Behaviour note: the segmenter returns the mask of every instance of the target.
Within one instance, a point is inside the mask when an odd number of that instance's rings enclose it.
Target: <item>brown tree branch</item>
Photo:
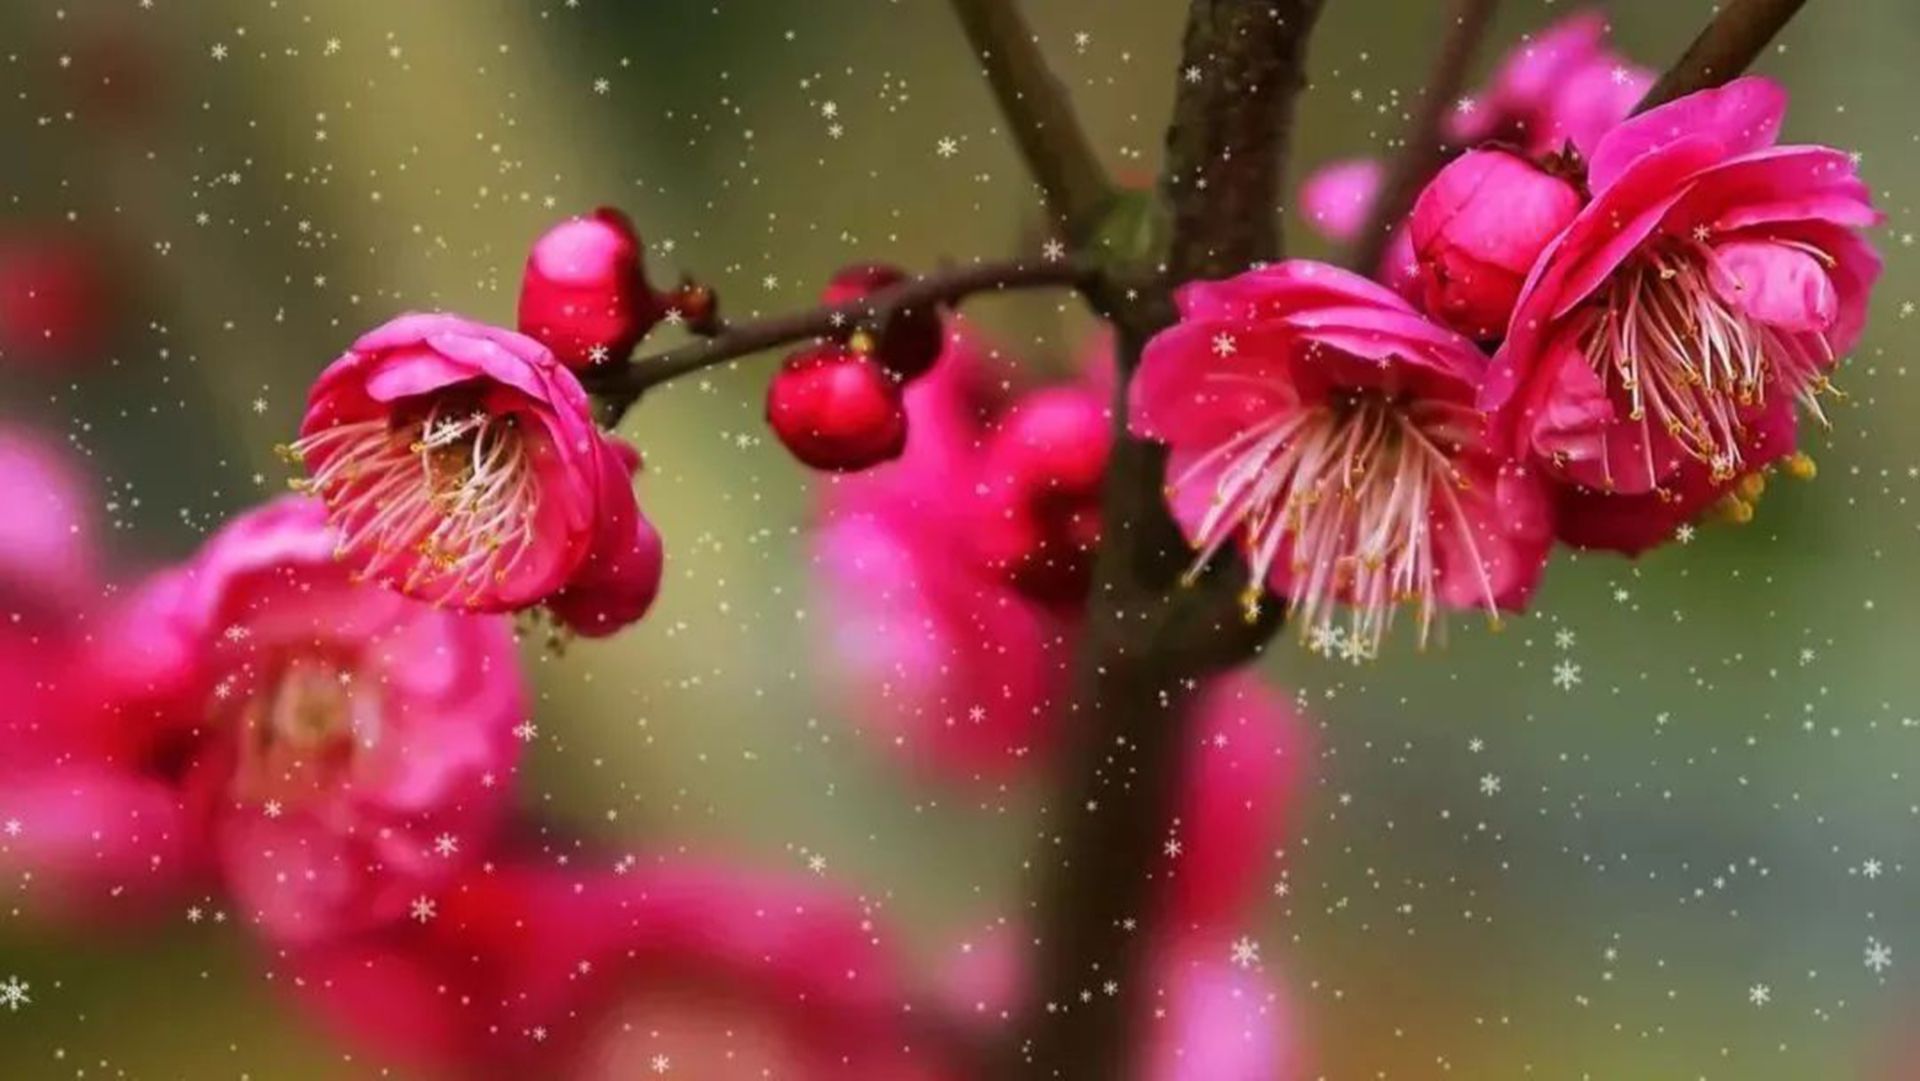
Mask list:
[[[1712,21],[1698,35],[1683,55],[1668,69],[1635,108],[1636,114],[1691,93],[1725,84],[1745,70],[1804,5],[1807,0],[1729,0]]]
[[[1499,0],[1455,0],[1442,42],[1402,146],[1394,158],[1363,228],[1357,235],[1349,265],[1358,272],[1371,276],[1380,264],[1395,230],[1409,213],[1422,188],[1444,162],[1443,130],[1447,116],[1465,89],[1467,76]]]
[[[952,0],[952,8],[962,25],[1030,171],[1040,187],[1049,213],[1076,244],[1084,243],[1098,225],[1114,192],[1070,103],[1067,90],[1052,73],[1015,0]]]
[[[786,344],[841,335],[861,326],[877,327],[895,316],[930,306],[950,304],[973,295],[1052,286],[1073,286],[1086,280],[1090,271],[1085,259],[1065,258],[1056,260],[977,263],[941,270],[882,289],[856,300],[728,326],[715,336],[624,364],[585,373],[583,383],[606,407],[601,419],[616,418],[653,387],[683,375]]]
[[[1162,184],[1173,213],[1173,246],[1167,271],[1173,282],[1232,274],[1279,255],[1278,216],[1283,158],[1290,143],[1294,100],[1305,83],[1304,44],[1321,7],[1321,0],[1198,0],[1191,7]]]
[[[1280,626],[1277,612],[1249,624],[1237,602],[1246,571],[1222,559],[1190,589],[1178,583],[1194,555],[1168,514],[1163,494],[1164,449],[1132,438],[1126,428],[1127,385],[1146,340],[1172,319],[1171,288],[1196,276],[1224,276],[1282,255],[1276,220],[1294,99],[1304,80],[1304,50],[1321,0],[1193,0],[1162,186],[1174,220],[1164,268],[1140,286],[1138,300],[1111,312],[1121,332],[1114,446],[1102,508],[1103,529],[1074,706],[1078,743],[1061,759],[1065,771],[1043,842],[1042,883],[1036,907],[1037,993],[1000,1077],[1114,1079],[1128,1076],[1151,994],[1143,963],[1154,942],[1158,886],[1152,874],[1190,743],[1185,706],[1201,678],[1251,658]]]

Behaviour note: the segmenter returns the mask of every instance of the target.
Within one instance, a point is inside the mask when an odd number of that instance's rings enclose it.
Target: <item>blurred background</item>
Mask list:
[[[1360,668],[1282,642],[1263,666],[1308,711],[1317,743],[1300,827],[1272,860],[1272,894],[1251,934],[1290,992],[1313,1076],[1358,1077],[1779,1078],[1920,1077],[1901,1036],[1920,1015],[1920,462],[1916,222],[1920,137],[1910,102],[1920,11],[1910,0],[1815,0],[1759,66],[1793,91],[1787,137],[1856,149],[1888,223],[1874,235],[1888,262],[1866,337],[1839,379],[1849,398],[1814,444],[1818,480],[1774,483],[1752,525],[1715,527],[1639,561],[1558,555],[1533,612],[1497,633],[1459,619],[1443,648],[1415,653],[1408,637]],[[836,266],[879,257],[913,267],[1037,248],[1035,198],[957,29],[940,0],[78,0],[0,5],[0,249],[29,252],[76,313],[58,360],[13,345],[0,365],[0,409],[76,448],[97,472],[116,562],[128,573],[184,554],[226,516],[285,488],[272,448],[296,428],[308,380],[362,330],[408,308],[446,308],[509,323],[526,246],[548,223],[606,202],[626,208],[644,233],[656,282],[696,271],[737,318],[807,305]],[[903,774],[838,700],[820,663],[805,536],[810,480],[764,432],[760,395],[774,358],[757,358],[650,394],[621,429],[646,455],[641,499],[668,542],[667,584],[651,617],[613,641],[527,656],[541,694],[524,800],[538,817],[637,851],[685,851],[822,874],[878,905],[929,967],[959,936],[1024,908],[1044,777],[947,786]],[[335,1078],[363,1073],[263,981],[256,945],[231,924],[164,919],[160,934],[61,936],[14,919],[0,898],[0,975],[31,983],[32,1004],[0,1015],[0,1078]],[[1157,168],[1185,4],[1028,0],[1026,6],[1111,168],[1143,179]],[[1432,0],[1330,0],[1314,43],[1293,170],[1381,148],[1422,79],[1442,8]],[[1092,325],[1071,300],[1044,293],[968,307],[1005,350],[1040,374],[1067,371]],[[1707,0],[1602,2],[1624,53],[1663,68],[1714,10]],[[1519,36],[1574,9],[1557,0],[1507,0],[1480,69]],[[1328,253],[1293,221],[1293,254]]]

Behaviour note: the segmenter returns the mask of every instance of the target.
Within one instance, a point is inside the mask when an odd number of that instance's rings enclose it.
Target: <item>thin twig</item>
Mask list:
[[[1745,70],[1804,5],[1807,0],[1729,0],[1712,21],[1702,30],[1679,60],[1667,70],[1636,107],[1635,112],[1643,112],[1687,94],[1724,84]]]
[[[860,326],[875,327],[901,313],[954,302],[981,293],[1079,284],[1090,272],[1084,260],[1065,258],[1045,261],[975,263],[934,272],[874,292],[856,300],[728,326],[717,335],[606,370],[587,373],[584,381],[590,391],[607,405],[609,415],[616,417],[648,390],[669,380],[738,358],[790,343],[843,335]]]
[[[1040,187],[1049,213],[1075,243],[1087,241],[1113,196],[1113,189],[1072,107],[1066,89],[1051,72],[1015,0],[951,0],[953,8],[982,67],[1030,171]]]
[[[1360,273],[1371,275],[1378,268],[1393,234],[1412,207],[1424,185],[1444,163],[1443,130],[1447,116],[1465,89],[1467,76],[1499,0],[1456,0],[1445,34],[1404,141],[1383,182],[1366,223],[1358,235],[1349,265]]]

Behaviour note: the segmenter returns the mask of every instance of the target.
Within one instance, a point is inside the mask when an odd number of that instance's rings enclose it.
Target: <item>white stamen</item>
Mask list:
[[[412,421],[385,418],[336,425],[311,434],[288,448],[292,457],[319,464],[311,478],[295,485],[322,498],[343,538],[339,555],[358,554],[362,574],[462,604],[473,604],[490,584],[504,578],[533,543],[538,487],[525,440],[513,416],[472,412],[446,417],[447,403],[438,402]]]
[[[1462,537],[1489,614],[1497,614],[1492,584],[1473,536],[1472,525],[1455,490],[1465,483],[1452,461],[1453,448],[1478,437],[1477,416],[1464,406],[1438,402],[1411,402],[1378,394],[1361,394],[1341,402],[1300,411],[1242,431],[1193,463],[1174,483],[1177,487],[1216,467],[1212,504],[1199,525],[1194,575],[1230,540],[1239,538],[1248,556],[1251,584],[1244,599],[1249,619],[1257,616],[1261,588],[1277,559],[1288,558],[1291,575],[1290,610],[1308,641],[1336,643],[1355,659],[1375,654],[1401,601],[1418,605],[1419,639],[1424,645],[1435,619],[1441,571],[1436,562],[1434,527],[1456,530]],[[1341,607],[1348,611],[1344,630],[1335,627]]]
[[[1711,281],[1717,258],[1711,247],[1701,241],[1669,237],[1654,243],[1614,275],[1581,338],[1582,351],[1611,398],[1640,430],[1644,466],[1651,477],[1660,475],[1653,458],[1655,424],[1689,456],[1708,466],[1716,480],[1727,480],[1747,470],[1743,456],[1747,420],[1770,392],[1791,394],[1823,424],[1827,421],[1816,396],[1828,387],[1823,373],[1836,359],[1823,333],[1786,331],[1755,321],[1723,300]],[[1612,485],[1611,462],[1603,447],[1602,464]]]

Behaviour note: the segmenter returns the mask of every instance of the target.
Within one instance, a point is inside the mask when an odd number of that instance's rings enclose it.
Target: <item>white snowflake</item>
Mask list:
[[[1748,999],[1754,1006],[1762,1006],[1769,1003],[1771,995],[1770,988],[1764,984],[1756,984],[1748,989]]]
[[[943,158],[950,158],[956,155],[959,149],[957,141],[950,137],[943,137],[936,142],[936,153]]]
[[[1496,774],[1488,773],[1480,778],[1479,785],[1480,790],[1483,795],[1490,796],[1497,794],[1501,791],[1502,779]]]
[[[1212,340],[1212,350],[1216,356],[1224,358],[1233,355],[1237,350],[1237,342],[1233,336],[1223,332],[1215,336]]]
[[[1230,944],[1230,961],[1240,968],[1250,968],[1259,963],[1259,944],[1248,936],[1242,936]]]
[[[421,896],[412,901],[410,907],[410,916],[421,923],[426,923],[435,917],[437,905],[435,901],[425,896]]]
[[[1564,659],[1554,666],[1552,680],[1553,684],[1563,690],[1570,690],[1582,682],[1581,665]]]
[[[1893,965],[1893,951],[1890,947],[1874,939],[1868,938],[1864,953],[1864,965],[1877,974],[1882,973]]]
[[[21,1006],[30,1004],[31,1000],[28,994],[30,985],[16,976],[11,976],[5,981],[0,983],[0,1006],[5,1006],[12,1012],[18,1012]]]

